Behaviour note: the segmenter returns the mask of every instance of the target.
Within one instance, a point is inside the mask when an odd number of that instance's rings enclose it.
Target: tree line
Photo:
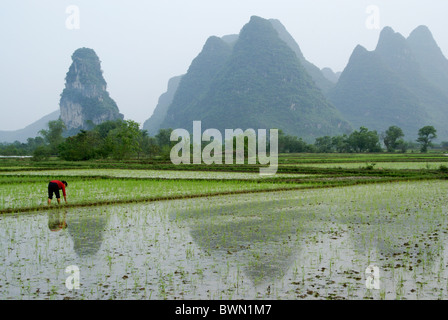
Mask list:
[[[141,130],[138,123],[132,120],[122,120],[108,121],[95,126],[88,130],[82,130],[74,136],[64,137],[65,126],[62,120],[56,120],[48,122],[48,128],[40,131],[40,136],[28,139],[26,143],[15,142],[11,144],[0,144],[0,154],[7,156],[14,155],[18,156],[33,155],[33,159],[38,161],[47,159],[51,156],[57,156],[63,160],[74,161],[111,158],[117,160],[122,160],[132,158],[160,158],[169,159],[171,149],[176,142],[170,141],[172,129],[160,129],[157,135],[149,136],[146,130]],[[278,153],[341,153],[386,152],[406,152],[410,149],[414,150],[419,148],[420,152],[427,152],[429,148],[433,147],[433,140],[437,137],[436,130],[433,126],[422,127],[418,132],[418,138],[415,142],[405,141],[402,129],[396,126],[391,126],[384,132],[380,134],[365,127],[361,127],[348,135],[316,137],[314,144],[310,144],[298,137],[285,134],[282,130],[279,130],[278,141]],[[448,142],[442,142],[440,146],[448,150]]]
[[[433,140],[437,137],[436,130],[433,126],[425,126],[418,130],[418,138],[415,142],[403,140],[404,134],[401,128],[394,126],[390,126],[384,133],[378,134],[377,131],[372,131],[365,127],[360,127],[360,129],[353,131],[350,135],[326,136],[316,138],[314,144],[308,144],[300,138],[294,136],[286,135],[281,131],[279,131],[279,153],[313,152],[320,153],[359,153],[370,152],[370,153],[387,151],[388,152],[406,152],[410,149],[414,150],[419,148],[420,152],[426,153],[430,147],[434,147]],[[442,142],[440,147],[448,149],[448,142]],[[383,142],[385,149],[382,147],[381,142]]]

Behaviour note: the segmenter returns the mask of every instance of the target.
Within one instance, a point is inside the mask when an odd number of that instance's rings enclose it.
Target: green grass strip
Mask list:
[[[389,183],[402,181],[417,181],[430,180],[432,179],[418,178],[411,179],[403,178],[386,178],[388,179],[374,180],[365,179],[363,180],[356,179],[342,180],[330,180],[317,183],[309,183],[297,185],[292,184],[287,186],[283,186],[277,185],[273,188],[264,188],[254,189],[234,190],[216,191],[201,193],[179,194],[151,196],[137,198],[119,199],[110,199],[91,201],[85,201],[58,205],[46,206],[48,205],[18,207],[14,208],[6,208],[0,209],[0,214],[36,212],[57,209],[88,207],[108,205],[139,203],[160,201],[175,200],[199,198],[219,196],[243,194],[290,191],[312,189],[329,188],[380,183]]]

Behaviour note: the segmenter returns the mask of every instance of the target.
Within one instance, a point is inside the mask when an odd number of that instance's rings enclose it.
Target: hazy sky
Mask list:
[[[2,46],[0,52],[0,130],[11,130],[20,129],[59,108],[59,99],[64,86],[64,79],[71,62],[71,55],[77,48],[86,47],[94,49],[102,62],[102,67],[109,92],[126,118],[142,123],[151,116],[160,95],[165,92],[169,78],[186,73],[191,62],[201,50],[207,38],[213,35],[219,36],[238,33],[253,15],[280,20],[298,43],[307,59],[319,67],[330,67],[336,71],[342,71],[356,45],[360,44],[371,50],[375,48],[380,30],[366,27],[372,13],[365,12],[371,4],[378,9],[380,27],[389,26],[407,37],[412,30],[422,24],[428,26],[445,55],[448,56],[448,0],[307,0],[277,0],[273,1],[257,0],[127,0],[0,0],[0,37]],[[76,26],[74,11],[66,11],[71,4],[79,8],[79,29],[71,29],[66,26]]]

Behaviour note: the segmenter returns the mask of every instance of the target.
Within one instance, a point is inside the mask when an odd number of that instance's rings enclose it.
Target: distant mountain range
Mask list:
[[[0,142],[11,143],[17,141],[24,143],[26,142],[28,138],[33,138],[39,135],[39,131],[47,128],[48,121],[58,120],[60,116],[60,112],[61,111],[57,110],[49,114],[36,121],[22,129],[17,130],[5,131],[0,131]]]
[[[382,133],[390,126],[396,125],[402,128],[408,140],[415,139],[420,128],[426,125],[435,125],[440,140],[448,139],[448,81],[448,62],[427,27],[421,25],[413,31],[407,39],[389,27],[383,28],[376,49],[370,52],[361,46],[355,48],[347,66],[342,73],[326,68],[320,69],[305,59],[298,44],[278,20],[267,20],[253,16],[250,22],[242,29],[239,35],[209,38],[202,51],[193,61],[186,75],[178,77],[175,85],[171,85],[157,106],[152,117],[143,124],[150,134],[155,134],[161,128],[190,128],[192,120],[202,120],[206,127],[219,128],[270,128],[277,127],[283,129],[286,133],[299,136],[310,142],[317,136],[340,134],[364,126]],[[292,58],[291,51],[295,54],[296,59]]]
[[[149,135],[153,136],[157,134],[160,128],[161,123],[162,123],[166,116],[168,108],[171,104],[173,100],[175,94],[179,86],[180,81],[183,76],[172,77],[168,82],[168,87],[166,92],[159,97],[158,103],[152,115],[149,119],[145,121],[143,125],[143,129],[147,131]]]
[[[393,124],[402,128],[407,139],[415,139],[421,126],[432,125],[437,129],[440,140],[448,139],[448,73],[448,61],[442,53],[428,28],[424,26],[420,26],[413,31],[407,39],[389,27],[383,28],[376,49],[372,51],[368,51],[361,46],[357,46],[351,56],[348,64],[340,76],[337,84],[328,94],[329,99],[341,112],[344,117],[355,127],[365,126],[381,133]]]
[[[266,20],[254,15],[237,36],[220,38],[211,36],[205,44],[202,51],[193,61],[188,71],[180,80],[174,94],[174,87],[170,87],[164,97],[173,97],[168,101],[164,101],[157,106],[152,117],[143,126],[152,134],[160,128],[184,128],[191,131],[193,120],[201,120],[204,128],[214,128],[220,130],[241,128],[266,129],[275,128],[282,129],[285,133],[299,136],[311,142],[317,137],[325,135],[333,135],[350,132],[351,126],[342,117],[339,112],[327,99],[324,94],[335,85],[323,75],[320,69],[305,60],[297,44],[278,20]],[[162,114],[161,108],[165,116],[158,124],[154,116]]]
[[[282,129],[285,133],[298,136],[311,143],[316,137],[347,133],[362,126],[382,133],[391,125],[402,127],[406,140],[415,140],[419,128],[429,124],[435,126],[440,141],[448,139],[448,62],[427,27],[419,26],[406,38],[389,27],[382,29],[376,49],[370,52],[359,44],[354,50],[345,69],[339,73],[327,68],[321,69],[305,59],[299,46],[279,20],[267,20],[254,15],[238,34],[220,37],[212,36],[207,40],[198,56],[193,60],[186,74],[177,76],[170,79],[165,93],[161,95],[152,116],[144,122],[143,127],[151,135],[155,135],[160,128],[184,128],[191,131],[193,120],[201,120],[203,128],[227,129],[270,128]],[[102,72],[99,59],[92,49],[80,48],[72,55],[73,62],[66,77],[66,86],[60,100],[60,109],[48,115],[23,129],[14,131],[0,131],[0,142],[26,141],[28,137],[34,137],[51,120],[62,119],[72,135],[92,123],[97,124],[107,120],[124,119],[115,102],[110,98]]]

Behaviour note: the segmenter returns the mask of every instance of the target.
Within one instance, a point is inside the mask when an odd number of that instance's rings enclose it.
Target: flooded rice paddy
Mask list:
[[[448,297],[448,252],[445,248],[448,239],[447,200],[448,183],[443,181],[380,184],[311,190],[275,192],[122,205],[58,209],[52,211],[26,214],[7,214],[0,216],[0,298],[5,299],[435,299]],[[373,287],[365,270],[372,265],[377,275]],[[79,273],[65,272],[78,269]]]

